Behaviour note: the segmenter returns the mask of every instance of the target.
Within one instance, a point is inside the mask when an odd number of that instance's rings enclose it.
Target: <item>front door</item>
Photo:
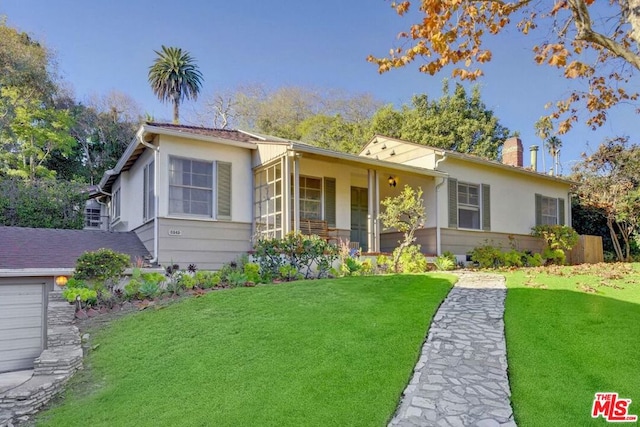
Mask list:
[[[353,243],[357,242],[359,246],[364,252],[368,251],[367,239],[368,195],[368,190],[365,188],[351,187],[351,230],[350,241]]]

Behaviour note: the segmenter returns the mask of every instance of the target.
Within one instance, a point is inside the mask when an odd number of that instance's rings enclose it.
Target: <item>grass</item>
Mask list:
[[[97,334],[91,342],[100,346],[88,356],[91,387],[76,382],[60,405],[39,415],[39,425],[146,426],[170,425],[193,426],[383,426],[389,421],[415,364],[431,318],[455,280],[450,276],[405,275],[400,276],[356,277],[337,280],[310,281],[213,292],[199,298],[191,298],[159,310],[150,309],[118,320]]]
[[[640,336],[640,265],[600,265],[592,267],[584,266],[521,270],[506,274],[508,290],[505,312],[505,326],[512,400],[517,424],[521,427],[536,426],[589,426],[609,425],[603,418],[591,419],[591,410],[595,392],[618,392],[620,397],[632,399],[629,414],[640,415],[640,357],[637,349]]]

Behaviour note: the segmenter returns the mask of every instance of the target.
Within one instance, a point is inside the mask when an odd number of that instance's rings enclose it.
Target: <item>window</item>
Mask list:
[[[564,225],[565,212],[564,211],[564,199],[560,198],[554,198],[536,194],[535,197],[535,207],[536,225]]]
[[[101,228],[101,210],[99,206],[92,205],[85,207],[85,228]]]
[[[300,218],[307,219],[322,219],[322,205],[321,201],[322,195],[322,180],[319,178],[300,176]],[[292,200],[294,196],[293,185],[293,178],[292,181]],[[294,204],[292,203],[292,210]]]
[[[459,228],[480,230],[491,231],[490,186],[486,184],[459,183],[457,179],[449,178],[448,181],[449,228]]]
[[[169,214],[181,214],[212,217],[213,197],[213,164],[209,162],[170,157],[169,164]]]
[[[154,190],[155,178],[154,163],[153,161],[144,167],[143,199],[143,218],[145,221],[153,218],[155,214],[155,199]]]
[[[458,226],[461,228],[480,229],[480,209],[479,186],[470,184],[460,183],[458,185]]]
[[[282,189],[282,171],[281,164],[278,164],[256,172],[255,177],[255,213],[254,215],[256,228],[256,232],[262,236],[272,238],[282,238],[283,234],[282,205],[283,198]]]
[[[189,159],[170,157],[169,162],[169,215],[188,215],[213,218],[215,214],[215,219],[231,219],[232,209],[232,164],[224,162],[211,162]],[[216,191],[214,200],[214,187]]]
[[[121,210],[120,190],[118,187],[112,194],[111,208],[111,212],[112,222],[117,220],[120,218]]]

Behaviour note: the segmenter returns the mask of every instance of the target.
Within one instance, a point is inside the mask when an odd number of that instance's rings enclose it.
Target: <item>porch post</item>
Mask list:
[[[368,251],[374,251],[375,233],[375,215],[374,210],[375,186],[374,181],[375,175],[375,171],[371,169],[368,169],[368,182],[367,186],[368,192],[368,204],[367,227],[367,245]]]
[[[293,167],[294,193],[293,208],[294,230],[299,232],[300,228],[300,163],[299,159],[300,155],[293,152]]]
[[[281,223],[283,237],[289,232],[291,231],[291,210],[290,206],[291,202],[290,175],[291,174],[290,167],[290,161],[287,155],[286,155],[281,158],[282,178],[281,182],[282,188],[282,225]]]
[[[374,205],[374,216],[373,220],[374,224],[374,243],[373,252],[380,252],[380,237],[381,229],[379,220],[380,198],[380,191],[379,182],[380,184],[379,175],[379,171],[375,169],[374,174],[375,196]]]

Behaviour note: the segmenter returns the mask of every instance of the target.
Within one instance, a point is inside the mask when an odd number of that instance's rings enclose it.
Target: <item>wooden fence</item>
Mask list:
[[[604,262],[602,236],[582,235],[579,238],[578,244],[567,254],[567,262],[572,265],[585,263],[592,264]]]

